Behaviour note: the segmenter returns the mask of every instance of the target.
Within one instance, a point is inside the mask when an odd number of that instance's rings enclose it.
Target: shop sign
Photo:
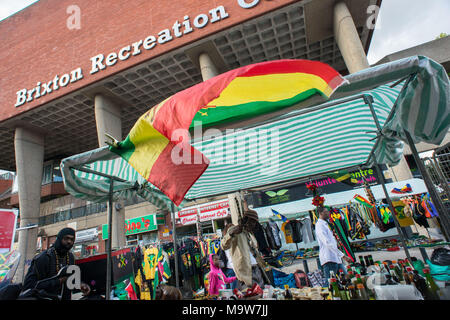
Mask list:
[[[193,224],[197,222],[199,216],[200,222],[213,220],[218,219],[222,219],[230,215],[229,204],[228,200],[225,201],[217,202],[198,206],[180,211],[177,213],[179,221],[183,225]]]
[[[324,176],[306,183],[304,183],[279,189],[268,190],[263,192],[259,192],[253,193],[248,201],[252,203],[254,208],[260,207],[271,206],[277,204],[301,200],[311,197],[307,188],[307,185],[314,184],[324,193],[329,194],[352,190],[363,186],[363,177],[368,181],[369,185],[373,185],[378,184],[377,178],[375,174],[375,170],[371,168],[366,170],[356,171],[352,171],[348,173],[350,178],[343,181],[336,176]]]
[[[0,252],[8,252],[12,250],[16,228],[17,219],[18,213],[17,215],[17,210],[0,209]]]
[[[75,239],[75,243],[79,243],[82,242],[95,240],[98,236],[98,232],[97,228],[92,228],[90,229],[83,230],[81,231],[77,231],[76,234]]]
[[[205,206],[199,208],[200,212],[200,220],[201,222],[206,221],[225,218],[230,215],[229,203],[228,201],[225,201],[221,202]]]
[[[152,214],[153,215],[148,215],[136,218],[130,219],[125,220],[125,230],[126,228],[125,234],[126,236],[131,235],[137,234],[145,232],[157,230],[156,215]],[[108,232],[107,223],[102,226],[102,239],[104,240],[108,239]]]

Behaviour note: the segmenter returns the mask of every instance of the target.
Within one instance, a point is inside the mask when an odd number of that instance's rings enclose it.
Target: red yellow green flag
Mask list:
[[[209,161],[204,155],[191,146],[187,135],[183,134],[183,130],[187,131],[198,120],[205,126],[244,119],[287,107],[304,100],[315,94],[320,94],[328,98],[340,86],[347,81],[341,75],[328,65],[316,61],[300,60],[277,60],[250,65],[226,72],[173,95],[151,109],[141,116],[133,127],[125,140],[118,143],[117,147],[111,145],[110,150],[120,155],[140,174],[164,193],[178,206],[190,188],[208,167]]]
[[[354,200],[355,200],[363,205],[367,207],[372,208],[374,207],[374,205],[368,201],[368,200],[361,196],[357,194],[357,195],[354,196]]]

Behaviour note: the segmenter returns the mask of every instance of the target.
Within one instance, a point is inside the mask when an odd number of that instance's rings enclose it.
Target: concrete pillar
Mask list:
[[[122,140],[121,108],[108,98],[101,94],[97,94],[95,97],[95,114],[99,147],[103,147],[107,144],[104,142],[108,140],[104,134],[107,133],[116,139],[120,141]],[[125,210],[124,201],[115,202],[114,204],[112,220],[112,231],[111,242],[112,248],[122,248],[126,245],[125,228]]]
[[[347,5],[343,2],[338,2],[334,8],[334,32],[336,41],[343,57],[346,65],[350,73],[354,73],[369,67],[369,63],[359,36],[353,19],[348,9]]]
[[[413,176],[410,169],[405,157],[403,155],[400,162],[397,166],[391,167],[389,167],[389,172],[393,181],[399,181],[408,180],[413,178]]]
[[[199,60],[202,77],[203,81],[205,81],[219,74],[216,67],[210,57],[207,53],[201,53],[199,56]]]
[[[367,57],[360,39],[353,19],[348,9],[347,5],[343,2],[338,2],[334,8],[334,30],[335,38],[346,65],[350,73],[355,73],[370,67]],[[389,171],[394,181],[398,181],[411,179],[412,175],[404,157],[403,156],[400,163]]]
[[[41,190],[44,155],[44,136],[23,127],[17,127],[15,130],[14,144],[15,142],[15,156],[18,184],[18,188],[20,215],[20,228],[38,224],[40,209]],[[17,282],[21,282],[25,275],[32,258],[36,255],[36,247],[38,227],[19,231],[18,245],[21,256],[17,272],[15,278]]]

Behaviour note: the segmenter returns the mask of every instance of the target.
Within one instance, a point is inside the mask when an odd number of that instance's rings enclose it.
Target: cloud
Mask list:
[[[369,62],[372,64],[380,60],[387,55],[433,40],[443,32],[450,33],[450,23],[448,17],[450,13],[450,2],[446,0],[413,1],[407,0],[383,0],[378,22],[372,41],[368,56]]]
[[[19,11],[35,2],[40,1],[38,0],[13,0],[15,1],[7,0],[0,0],[0,20],[2,20],[6,18]]]

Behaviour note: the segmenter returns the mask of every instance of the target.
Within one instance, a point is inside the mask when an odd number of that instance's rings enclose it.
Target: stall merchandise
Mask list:
[[[113,201],[137,195],[163,209],[173,213],[179,210],[170,199],[175,199],[176,206],[184,206],[182,200],[188,201],[286,183],[341,170],[374,166],[390,208],[394,210],[385,185],[384,177],[380,171],[379,164],[396,165],[402,157],[403,142],[408,143],[438,212],[443,233],[449,241],[450,220],[440,201],[429,176],[418,156],[415,143],[423,142],[440,145],[449,129],[449,80],[443,66],[424,56],[415,56],[367,69],[345,77],[346,82],[336,91],[332,101],[315,103],[305,102],[303,108],[278,116],[235,133],[216,138],[193,143],[192,147],[201,154],[208,154],[226,138],[240,138],[255,130],[277,130],[281,141],[285,142],[279,152],[278,170],[261,170],[261,164],[227,164],[211,161],[205,173],[196,171],[197,182],[184,185],[189,187],[169,197],[144,177],[138,174],[129,163],[112,151],[117,151],[120,142],[114,140],[111,147],[100,148],[62,160],[61,169],[66,189],[72,195],[92,201],[109,201],[111,209]],[[369,208],[370,218],[382,232],[386,228],[375,208]],[[176,106],[180,112],[170,113],[170,117],[186,117],[183,105],[187,102],[182,99]],[[313,200],[315,205],[323,205],[323,197],[316,195]],[[368,187],[366,196],[371,203],[376,203]],[[409,114],[421,114],[421,117],[410,119]],[[429,95],[443,98],[430,100]],[[431,217],[433,208],[426,207]],[[337,226],[342,238],[343,229]],[[107,281],[111,281],[107,267]],[[311,147],[311,141],[315,141],[316,147]],[[403,244],[408,259],[409,253]],[[112,254],[109,246],[106,253]],[[343,121],[351,117],[354,121]],[[218,92],[208,92],[216,96]],[[236,150],[245,145],[239,144]],[[397,229],[399,223],[394,219]],[[184,96],[185,92],[176,97]],[[176,183],[181,187],[178,179]]]

